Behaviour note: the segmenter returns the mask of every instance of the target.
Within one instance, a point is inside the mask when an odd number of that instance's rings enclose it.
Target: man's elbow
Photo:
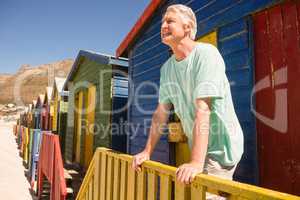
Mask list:
[[[197,98],[196,103],[195,118],[198,119],[204,118],[205,117],[209,117],[211,112],[211,102],[209,98],[207,99],[198,99]]]

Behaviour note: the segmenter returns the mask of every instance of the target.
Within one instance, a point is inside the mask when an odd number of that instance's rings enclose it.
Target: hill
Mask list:
[[[18,105],[27,104],[31,103],[38,95],[45,92],[45,88],[49,85],[52,86],[55,77],[66,77],[70,70],[73,64],[73,60],[69,59],[64,60],[48,64],[43,64],[38,66],[22,65],[16,74],[0,74],[0,104],[14,103]]]

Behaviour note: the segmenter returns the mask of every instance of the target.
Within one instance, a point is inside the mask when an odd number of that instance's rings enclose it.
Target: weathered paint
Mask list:
[[[300,46],[299,48],[300,29],[298,25],[300,20],[299,5],[292,1],[287,2],[263,11],[255,15],[254,20],[255,64],[256,68],[255,73],[256,84],[262,86],[260,90],[256,92],[256,111],[258,116],[257,123],[258,145],[260,169],[260,185],[270,188],[294,194],[300,194],[299,185],[300,174],[299,169],[300,164],[298,147],[300,138],[298,133],[299,127],[299,123],[297,120],[297,116],[300,110],[299,103],[299,84],[296,84],[300,74]]]

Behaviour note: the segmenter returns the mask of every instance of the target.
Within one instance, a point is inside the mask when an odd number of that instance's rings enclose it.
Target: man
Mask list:
[[[161,74],[159,96],[159,103],[156,110],[153,115],[150,131],[147,143],[144,150],[140,153],[134,156],[132,167],[136,170],[140,170],[140,165],[145,161],[149,159],[161,134],[161,127],[167,123],[168,119],[168,113],[172,105],[182,124],[184,131],[188,138],[189,145],[191,149],[191,158],[190,162],[179,166],[176,172],[177,181],[187,184],[191,182],[197,174],[202,172],[208,174],[231,180],[235,169],[243,153],[243,133],[235,113],[231,97],[230,86],[225,73],[225,64],[218,50],[213,45],[202,43],[194,42],[197,28],[196,17],[192,10],[188,7],[179,4],[168,7],[162,21],[161,32],[161,36],[162,42],[170,47],[174,53],[165,63],[161,69]]]

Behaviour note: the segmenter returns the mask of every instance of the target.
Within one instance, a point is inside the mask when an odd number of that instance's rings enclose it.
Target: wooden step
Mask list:
[[[73,178],[70,174],[69,172],[68,174],[68,170],[64,169],[64,175],[67,187],[72,185]]]
[[[72,188],[68,187],[67,188],[67,194],[73,194],[74,192]]]
[[[72,188],[68,187],[67,188],[67,192],[66,199],[68,199],[66,200],[71,199],[69,200],[74,199],[73,196],[74,198],[74,192]]]
[[[64,169],[64,175],[65,179],[72,179],[72,177],[68,171],[69,170]]]
[[[75,171],[77,170],[71,169],[69,170],[67,170],[70,175],[79,175],[79,172]]]

